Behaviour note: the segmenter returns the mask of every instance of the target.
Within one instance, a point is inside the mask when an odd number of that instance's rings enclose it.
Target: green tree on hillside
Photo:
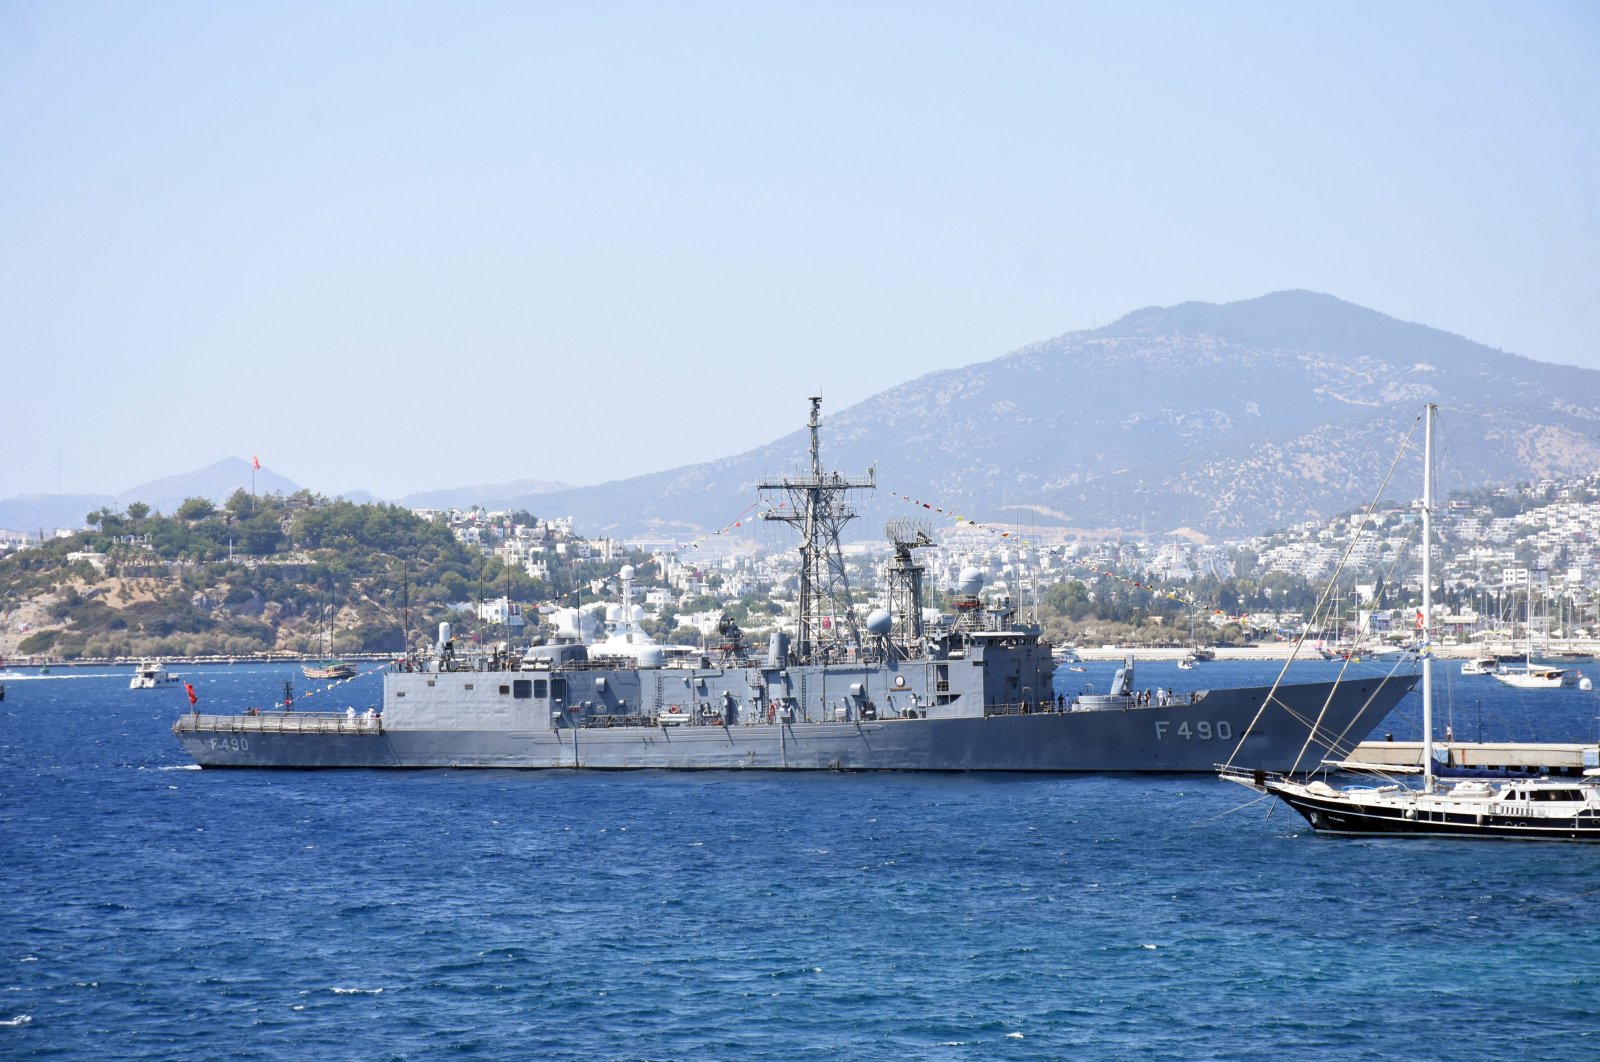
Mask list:
[[[216,513],[216,506],[207,499],[199,497],[191,497],[182,502],[176,511],[175,516],[179,519],[193,521],[205,519]]]

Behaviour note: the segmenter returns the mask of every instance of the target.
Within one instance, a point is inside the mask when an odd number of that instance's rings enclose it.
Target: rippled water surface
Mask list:
[[[574,1059],[1125,1058],[1563,1059],[1600,1056],[1600,846],[1320,838],[1242,789],[1207,777],[504,772],[224,772],[189,768],[167,728],[184,705],[181,690],[128,691],[128,673],[69,669],[48,676],[0,674],[0,883],[0,1056],[159,1059],[477,1056]],[[1517,694],[1447,673],[1439,707],[1461,738],[1594,741],[1600,704],[1593,693]],[[286,668],[185,668],[209,711],[271,701]],[[1220,663],[1187,672],[1152,664],[1140,685],[1270,681],[1273,667]],[[374,675],[322,693],[327,708],[376,702]],[[1410,738],[1417,709],[1411,697],[1383,727]],[[1091,664],[1062,682],[1106,681],[1111,665]]]

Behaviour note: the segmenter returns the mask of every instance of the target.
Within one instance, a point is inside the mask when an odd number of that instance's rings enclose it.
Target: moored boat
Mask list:
[[[1415,790],[1398,784],[1334,787],[1321,780],[1297,781],[1262,773],[1254,779],[1236,778],[1275,796],[1304,817],[1316,832],[1341,835],[1452,836],[1524,839],[1600,841],[1600,786],[1591,775],[1582,779],[1531,778],[1496,783],[1472,779]]]
[[[179,676],[165,669],[159,660],[148,659],[140,661],[129,684],[129,689],[153,689],[177,684],[180,680]]]
[[[1517,689],[1556,689],[1577,686],[1578,674],[1575,670],[1531,663],[1501,666],[1489,673],[1500,683]]]
[[[329,660],[317,665],[308,665],[302,666],[302,673],[305,678],[313,680],[342,680],[354,677],[357,669],[350,665],[339,661]]]
[[[1534,660],[1534,586],[1531,571],[1526,574],[1527,610],[1525,624],[1527,643],[1522,663],[1502,663],[1490,673],[1501,684],[1514,688],[1532,690],[1569,688],[1578,685],[1579,674],[1576,670],[1538,663]]]
[[[1392,781],[1336,787],[1321,779],[1303,778],[1264,769],[1223,768],[1222,777],[1275,797],[1295,811],[1317,832],[1344,835],[1453,836],[1488,838],[1600,841],[1600,787],[1590,769],[1581,781],[1546,778],[1507,780],[1495,784],[1475,779],[1442,784],[1432,733],[1432,654],[1427,649],[1432,628],[1431,518],[1433,502],[1432,435],[1435,406],[1427,405],[1422,513],[1422,724],[1421,787],[1414,788]],[[1350,768],[1349,762],[1335,762],[1334,767]]]

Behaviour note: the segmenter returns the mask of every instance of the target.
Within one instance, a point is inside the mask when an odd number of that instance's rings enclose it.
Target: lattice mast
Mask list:
[[[885,533],[895,552],[886,569],[887,605],[893,620],[890,641],[905,658],[922,657],[924,630],[922,617],[924,569],[913,557],[913,550],[934,545],[927,527],[920,522],[907,519],[894,519],[885,526]]]
[[[822,470],[818,432],[821,396],[810,397],[810,476],[760,483],[758,490],[784,490],[790,499],[786,511],[768,511],[763,518],[796,524],[802,534],[797,636],[793,654],[798,662],[805,663],[839,657],[847,650],[859,651],[862,641],[855,617],[840,546],[842,527],[857,515],[844,498],[850,490],[875,489],[875,469],[869,469],[868,477],[851,479],[836,472],[825,474]]]

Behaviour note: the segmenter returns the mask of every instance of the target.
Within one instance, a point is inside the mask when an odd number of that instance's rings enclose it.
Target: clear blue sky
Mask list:
[[[812,392],[834,411],[929,370],[969,364],[1145,306],[1310,288],[1543,361],[1600,368],[1600,5],[1589,3],[1212,4],[320,3],[0,2],[0,497],[35,492],[66,492],[109,492],[238,454],[328,494],[363,488],[391,498],[417,489],[528,478],[593,483],[729,455],[799,427]]]

